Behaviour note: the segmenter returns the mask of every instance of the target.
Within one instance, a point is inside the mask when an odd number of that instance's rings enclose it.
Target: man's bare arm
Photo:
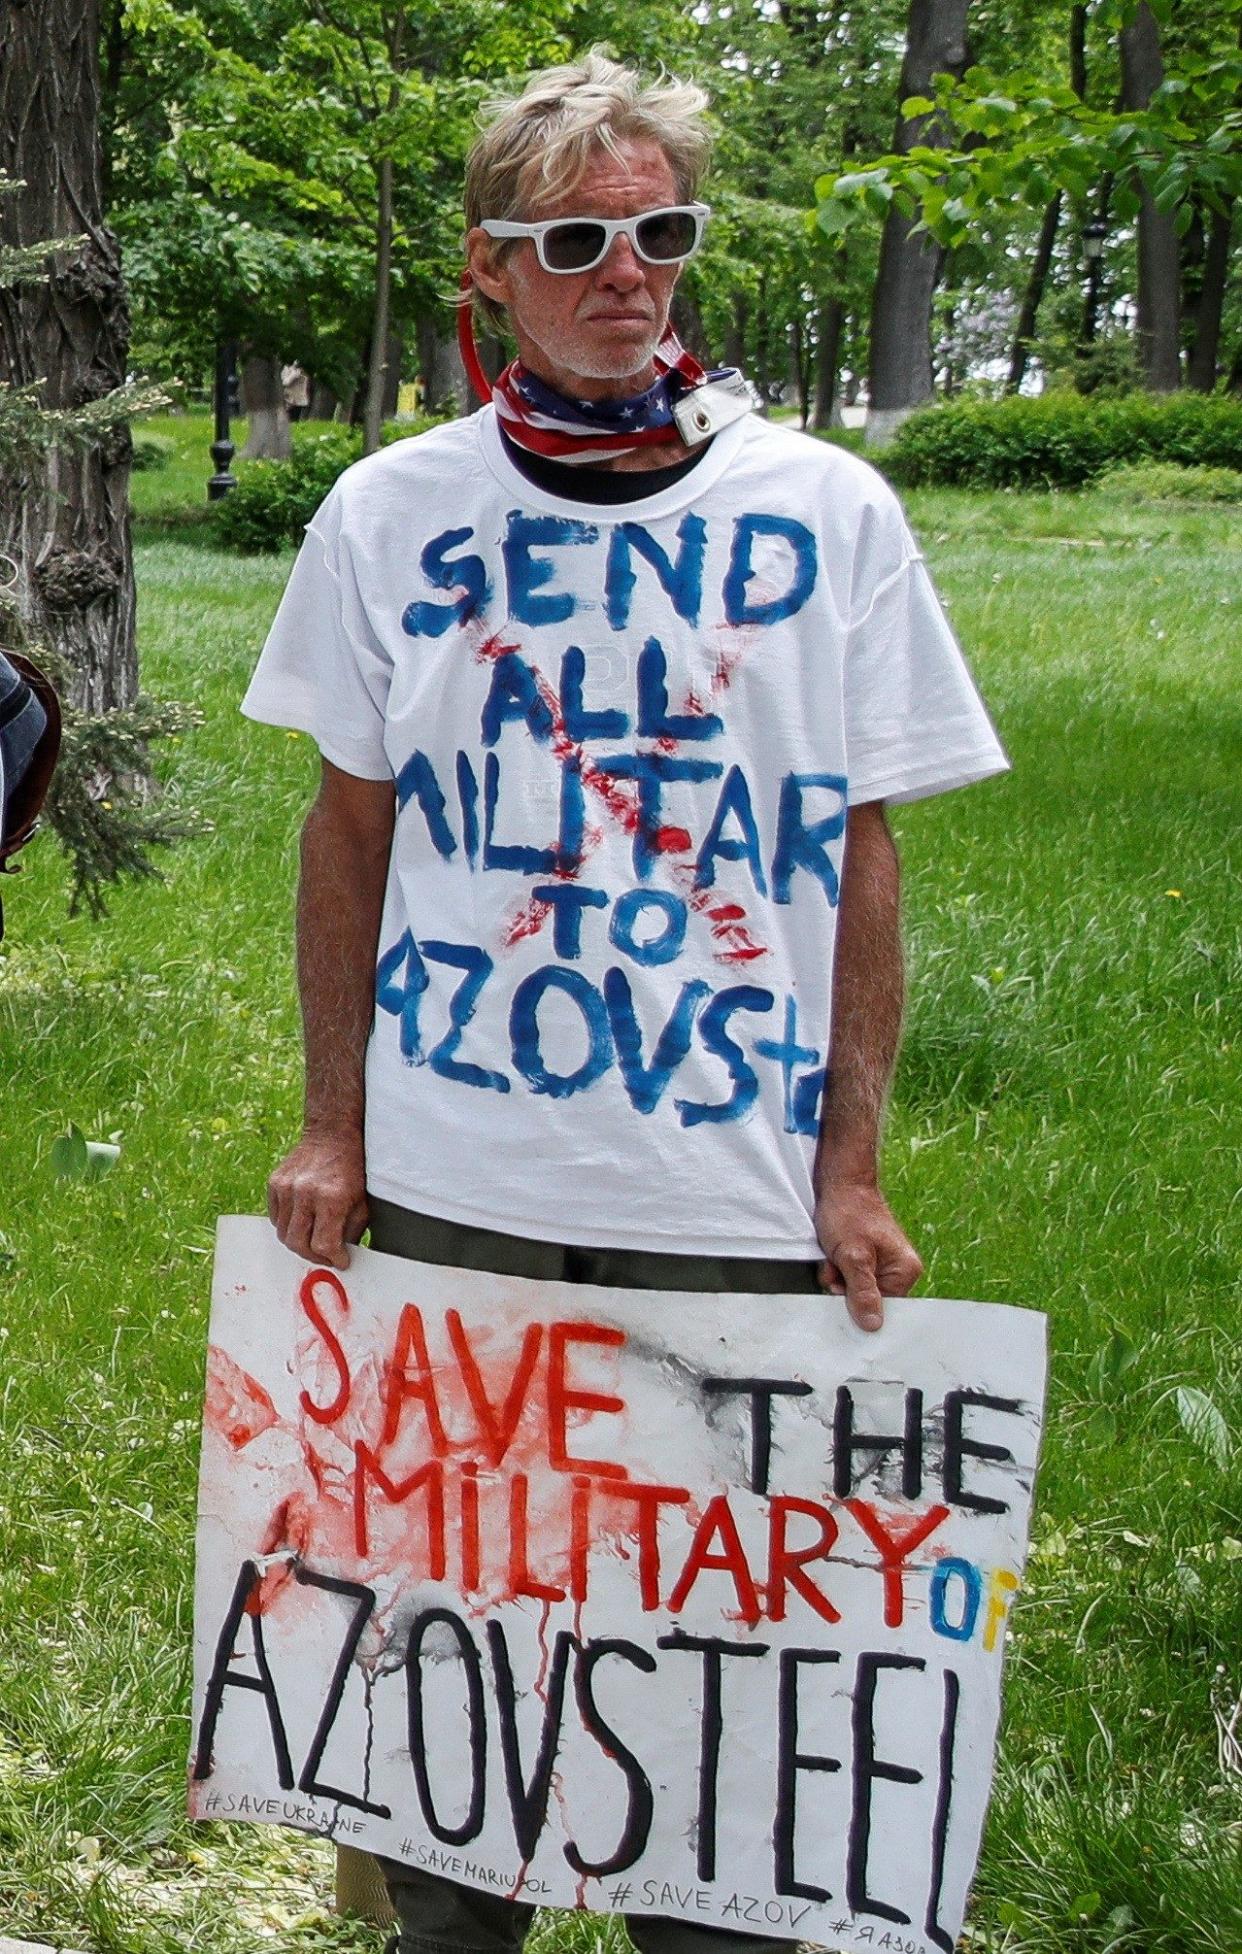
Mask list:
[[[320,790],[303,826],[297,920],[298,975],[305,1048],[305,1108],[302,1140],[271,1175],[268,1192],[269,1213],[281,1240],[298,1255],[338,1267],[348,1266],[347,1244],[359,1240],[367,1222],[363,1136],[365,1050],[373,1016],[376,954],[395,815],[393,783],[355,778],[324,759]]]
[[[825,1257],[820,1282],[832,1293],[845,1295],[854,1320],[864,1329],[878,1329],[882,1321],[881,1294],[907,1294],[922,1272],[922,1264],[888,1207],[878,1185],[878,1154],[886,1100],[900,1038],[904,993],[904,975],[900,920],[900,867],[881,802],[859,804],[849,811],[838,917],[834,974],[831,1060],[815,1169],[816,1228]]]

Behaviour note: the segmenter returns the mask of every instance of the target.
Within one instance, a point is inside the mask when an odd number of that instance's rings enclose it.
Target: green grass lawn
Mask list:
[[[1242,1779],[1218,1767],[1212,1694],[1242,1686],[1242,1397],[1238,1333],[1239,861],[1238,531],[1233,512],[1134,504],[1100,494],[1028,497],[959,493],[913,495],[910,512],[1015,762],[1013,775],[900,813],[912,965],[909,1025],[887,1145],[888,1190],[927,1260],[926,1291],[1035,1305],[1050,1312],[1055,1362],[1033,1560],[1010,1651],[1003,1744],[969,1944],[1001,1954],[1237,1954],[1242,1945]],[[210,467],[205,419],[159,421],[182,445],[176,462],[135,479],[142,664],[149,690],[198,703],[205,721],[166,756],[178,793],[209,815],[214,831],[166,859],[166,880],[120,890],[104,923],[66,916],[64,866],[46,838],[5,893],[9,935],[0,952],[0,1516],[0,1930],[105,1951],[378,1945],[377,1933],[330,1915],[330,1853],[298,1836],[184,1823],[194,1489],[211,1237],[217,1213],[261,1208],[266,1172],[295,1131],[299,1060],[290,948],[296,829],[317,769],[308,741],[241,721],[235,708],[292,559],[223,556],[196,511]],[[69,1123],[122,1149],[115,1171],[96,1183],[56,1181],[49,1151]],[[1227,1428],[1179,1416],[1179,1389],[1206,1393]],[[581,1921],[547,1926],[559,1945],[592,1943]]]

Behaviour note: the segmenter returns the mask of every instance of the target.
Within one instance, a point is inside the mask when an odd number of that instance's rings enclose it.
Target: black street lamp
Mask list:
[[[1100,219],[1094,219],[1083,226],[1082,239],[1084,257],[1090,262],[1100,260],[1103,255],[1104,246],[1108,232],[1108,225]]]
[[[217,470],[207,483],[208,501],[219,501],[236,485],[236,478],[228,468],[236,451],[230,436],[231,393],[233,388],[236,356],[236,342],[218,341],[217,346],[214,394],[215,434],[210,451]]]
[[[1090,345],[1095,339],[1101,267],[1109,227],[1101,218],[1095,218],[1086,223],[1082,230],[1082,250],[1087,269],[1087,287],[1084,304],[1081,340],[1083,345]]]

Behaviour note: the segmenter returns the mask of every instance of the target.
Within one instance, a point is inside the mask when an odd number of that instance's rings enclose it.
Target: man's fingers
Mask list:
[[[294,1205],[294,1195],[287,1182],[275,1173],[268,1183],[268,1207],[269,1217],[280,1241],[289,1246],[289,1231]]]
[[[854,1320],[862,1330],[875,1331],[882,1327],[883,1313],[881,1291],[877,1280],[874,1257],[860,1250],[850,1259],[843,1258],[847,1305]]]
[[[268,1213],[280,1241],[297,1256],[339,1269],[348,1269],[350,1259],[347,1244],[359,1240],[368,1222],[360,1143],[355,1158],[351,1149],[307,1138],[277,1166],[268,1182]]]
[[[820,1279],[831,1293],[844,1294],[850,1314],[859,1327],[868,1331],[879,1330],[883,1321],[882,1297],[878,1279],[878,1257],[874,1244],[842,1244],[835,1249],[834,1258],[826,1259]],[[824,1280],[830,1270],[831,1276]]]
[[[924,1265],[920,1257],[907,1243],[893,1251],[884,1263],[881,1272],[885,1294],[907,1296],[924,1273]]]
[[[312,1260],[311,1235],[316,1219],[315,1203],[303,1193],[295,1190],[292,1194],[281,1239],[291,1251],[304,1259]]]
[[[348,1269],[350,1259],[346,1241],[346,1232],[339,1210],[320,1207],[316,1212],[309,1238],[309,1259],[341,1270]]]
[[[877,1188],[842,1184],[820,1190],[815,1222],[824,1254],[819,1281],[831,1293],[844,1293],[852,1319],[865,1331],[879,1330],[883,1322],[883,1296],[907,1295],[923,1272],[923,1265]]]

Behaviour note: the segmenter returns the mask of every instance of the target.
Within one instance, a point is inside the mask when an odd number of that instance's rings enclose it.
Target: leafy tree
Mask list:
[[[268,357],[292,358],[348,396],[366,366],[370,440],[375,441],[392,335],[432,320],[444,331],[459,267],[461,173],[476,110],[495,72],[557,58],[567,47],[561,28],[571,2],[504,6],[497,0],[322,0],[234,0],[211,11],[183,0],[128,0],[138,59],[123,95],[120,130],[129,111],[140,122],[150,75],[160,75],[160,133],[145,129],[138,167],[117,164],[118,218],[129,243],[136,282],[146,304],[175,321],[204,366],[208,338],[237,337]]]
[[[894,45],[900,34],[900,0],[885,0],[862,12],[831,0],[784,0],[776,7],[752,0],[746,5],[716,5],[702,12],[696,41],[686,52],[713,95],[720,134],[712,197],[717,213],[705,252],[687,279],[714,348],[747,369],[770,400],[794,382],[805,417],[824,428],[838,408],[838,377],[843,362],[859,371],[875,258],[873,248],[846,253],[808,240],[804,219],[808,185],[816,173],[880,142],[891,113],[881,95],[882,77],[895,74]]]
[[[890,198],[884,224],[871,318],[868,428],[872,439],[884,440],[910,411],[931,397],[933,389],[930,337],[933,298],[943,265],[944,242],[917,227],[912,213]],[[959,76],[966,64],[966,23],[969,0],[911,0],[900,83],[902,99],[917,98],[937,74]],[[945,145],[947,134],[935,105],[929,102],[922,112],[899,121],[896,143],[898,152]]]
[[[947,250],[1004,245],[1023,207],[1042,208],[1059,191],[1077,212],[1087,212],[1093,195],[1110,204],[1114,225],[1130,227],[1145,209],[1170,222],[1174,236],[1185,238],[1205,211],[1225,227],[1242,179],[1240,149],[1242,64],[1233,39],[1242,10],[1237,0],[1223,0],[1197,45],[1183,40],[1167,63],[1164,79],[1149,90],[1132,79],[1126,94],[1137,104],[1101,106],[1100,95],[1025,69],[1002,74],[979,65],[959,79],[939,74],[929,93],[906,99],[902,113],[910,124],[934,113],[953,138],[944,149],[919,144],[878,157],[861,170],[824,176],[817,185],[819,223],[832,237],[851,236],[878,209],[894,207]],[[1113,73],[1119,73],[1120,38],[1139,18],[1132,4],[1127,12],[1101,13],[1112,35]]]

